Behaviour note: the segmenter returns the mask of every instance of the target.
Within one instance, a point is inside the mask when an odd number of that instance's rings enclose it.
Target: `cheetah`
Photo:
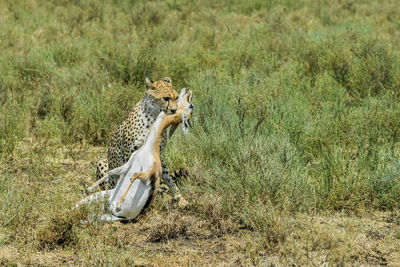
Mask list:
[[[162,174],[162,166],[160,158],[160,147],[163,133],[168,126],[172,125],[177,126],[182,123],[183,132],[186,134],[190,125],[190,118],[193,112],[194,107],[191,101],[192,94],[191,90],[184,88],[179,96],[178,107],[177,111],[173,114],[167,115],[165,111],[160,112],[151,128],[144,144],[130,156],[128,162],[121,166],[108,172],[103,179],[98,181],[88,188],[89,192],[113,175],[121,175],[117,186],[113,189],[98,192],[80,201],[74,208],[78,207],[82,204],[89,204],[100,200],[108,203],[105,213],[100,216],[100,221],[108,222],[121,221],[125,222],[133,220],[140,214],[145,214],[155,197]]]
[[[171,79],[166,77],[161,80],[154,82],[147,78],[145,80],[147,90],[142,100],[137,103],[130,112],[127,118],[118,128],[113,135],[109,144],[107,158],[99,161],[97,166],[96,177],[98,181],[103,178],[107,171],[121,166],[128,161],[132,153],[139,149],[144,143],[152,125],[159,114],[163,109],[170,114],[176,112],[177,106],[178,94],[173,88]],[[162,170],[162,179],[166,182],[174,200],[182,207],[188,204],[180,193],[166,167],[161,156]],[[112,188],[117,184],[118,176],[112,177],[108,180],[108,187]],[[166,144],[167,135],[165,130],[162,140],[160,149],[161,154]]]

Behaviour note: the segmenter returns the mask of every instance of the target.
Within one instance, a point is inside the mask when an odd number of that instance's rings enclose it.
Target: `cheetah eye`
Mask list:
[[[170,97],[165,97],[163,98],[165,102],[166,100],[167,102],[170,101]]]
[[[179,99],[179,96],[178,96],[174,99],[177,100]]]

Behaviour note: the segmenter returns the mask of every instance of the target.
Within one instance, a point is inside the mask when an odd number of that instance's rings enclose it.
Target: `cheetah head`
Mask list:
[[[173,88],[172,83],[170,78],[166,77],[159,81],[154,82],[150,80],[147,76],[145,81],[147,89],[147,94],[154,99],[154,102],[163,110],[168,113],[166,114],[175,113],[177,109],[177,102],[179,97],[177,93]]]

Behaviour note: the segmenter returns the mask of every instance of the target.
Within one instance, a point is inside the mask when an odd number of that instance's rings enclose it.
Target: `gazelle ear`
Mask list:
[[[182,88],[182,89],[179,95],[179,99],[183,99],[184,95],[185,96],[188,89],[186,88]]]
[[[188,102],[191,103],[192,97],[192,92],[189,88],[188,92],[189,96],[188,97]]]
[[[184,134],[187,134],[189,126],[188,123],[188,119],[186,117],[185,113],[182,113],[182,127]]]
[[[153,82],[154,81],[150,80],[147,76],[145,80],[146,88],[149,89],[154,89],[155,87],[153,86]]]

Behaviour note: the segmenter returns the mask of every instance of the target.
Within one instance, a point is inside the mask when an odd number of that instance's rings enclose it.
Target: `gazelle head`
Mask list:
[[[188,128],[191,127],[190,119],[192,115],[194,107],[192,103],[191,102],[192,96],[192,92],[190,89],[184,88],[181,91],[177,104],[178,109],[176,113],[180,115],[181,117],[182,128],[184,133],[186,134],[188,132]],[[172,124],[169,134],[170,138],[179,124],[175,124],[173,126]]]

